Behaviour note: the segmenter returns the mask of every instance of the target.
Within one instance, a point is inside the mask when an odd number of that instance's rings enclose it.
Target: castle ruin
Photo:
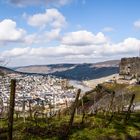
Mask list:
[[[124,76],[125,79],[131,79],[135,78],[139,80],[140,78],[140,57],[134,57],[130,58],[123,58],[121,59],[119,72],[120,76]]]

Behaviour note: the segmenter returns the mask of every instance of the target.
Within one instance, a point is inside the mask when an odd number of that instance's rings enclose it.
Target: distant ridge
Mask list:
[[[28,73],[48,74],[50,74],[56,76],[73,80],[88,80],[100,78],[106,76],[107,76],[118,73],[119,69],[119,66],[120,60],[112,60],[103,62],[96,63],[92,63],[74,64],[60,64],[42,65],[34,65],[21,67],[15,68],[13,69],[19,72]]]

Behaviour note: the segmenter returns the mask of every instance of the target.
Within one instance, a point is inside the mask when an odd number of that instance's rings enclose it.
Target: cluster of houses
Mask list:
[[[30,102],[32,106],[32,107],[38,105],[38,106],[42,106],[42,105],[47,109],[45,110],[49,109],[50,106],[56,110],[64,108],[71,104],[75,99],[76,93],[76,89],[74,88],[68,88],[68,81],[65,79],[63,79],[48,75],[35,75],[17,74],[11,74],[4,76],[0,76],[0,97],[3,101],[3,105],[4,107],[8,106],[10,94],[10,83],[11,79],[16,79],[16,85],[15,104],[15,110],[20,111],[24,110],[23,109],[23,108],[28,110],[29,108],[29,106],[24,103]],[[23,106],[24,104],[24,108]]]

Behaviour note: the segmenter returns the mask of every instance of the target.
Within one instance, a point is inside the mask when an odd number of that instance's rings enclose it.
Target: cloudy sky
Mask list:
[[[68,63],[93,63],[101,61],[116,59],[120,59],[122,57],[127,57],[138,56],[139,52],[140,44],[140,0],[0,0],[0,59],[4,59],[9,62],[7,66],[20,66],[38,64],[45,64]]]

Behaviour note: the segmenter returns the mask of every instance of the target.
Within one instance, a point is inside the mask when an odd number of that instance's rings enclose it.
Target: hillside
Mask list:
[[[73,80],[88,80],[95,79],[107,76],[118,73],[119,67],[118,69],[119,63],[121,61],[117,60],[110,60],[112,61],[98,62],[100,63],[86,64],[88,63],[80,64],[61,64],[43,65],[36,65],[21,67],[15,68],[16,71],[29,73],[33,73],[50,74],[56,76],[57,76]]]
[[[1,66],[0,67],[0,75],[6,74],[17,73],[19,73],[15,71],[9,68],[8,68]]]
[[[53,64],[51,65],[35,65],[20,67],[14,68],[14,70],[27,73],[41,73],[45,74],[52,73],[58,71],[64,71],[70,69],[71,69],[77,65],[73,64]]]

